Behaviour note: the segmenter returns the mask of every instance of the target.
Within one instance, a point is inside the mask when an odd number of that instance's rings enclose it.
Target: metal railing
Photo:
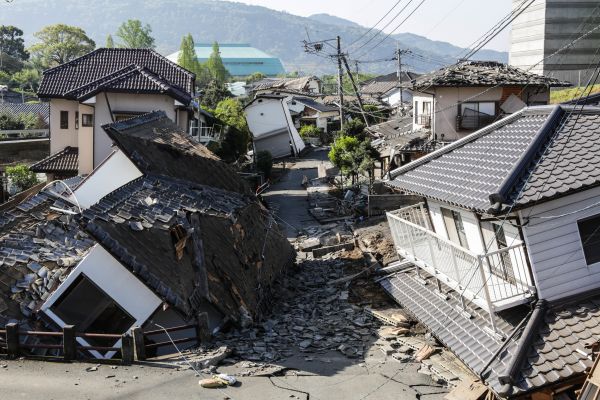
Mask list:
[[[457,130],[475,130],[480,129],[491,124],[491,123],[495,122],[498,117],[494,115],[483,115],[471,116],[457,115]]]
[[[424,114],[422,115],[418,115],[417,118],[417,124],[422,126],[425,128],[430,128],[431,126],[431,121],[432,117],[431,114]]]
[[[194,126],[189,128],[189,132],[190,136],[200,143],[205,143],[211,141],[220,141],[222,133],[220,127],[221,126],[200,127]]]
[[[35,139],[44,139],[49,138],[49,129],[21,129],[17,130],[0,130],[0,141],[26,140]]]
[[[441,291],[439,283],[443,282],[459,294],[464,308],[466,299],[490,313],[492,326],[496,329],[492,313],[521,303],[534,292],[528,271],[523,246],[519,244],[480,255],[476,254],[433,232],[428,214],[422,202],[418,204],[387,213],[387,217],[397,251],[404,258],[414,263],[420,277],[420,268],[435,278]]]

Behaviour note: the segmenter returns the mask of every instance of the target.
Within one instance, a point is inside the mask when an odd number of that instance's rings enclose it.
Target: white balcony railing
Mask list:
[[[217,142],[221,140],[221,125],[216,125],[208,127],[202,126],[203,127],[194,126],[190,127],[189,132],[193,139],[202,144],[205,144],[211,141],[217,141]]]
[[[419,273],[419,267],[460,294],[464,307],[464,300],[470,301],[491,314],[527,302],[535,291],[528,270],[526,256],[522,245],[518,244],[480,255],[474,253],[446,239],[432,231],[427,212],[422,203],[387,213],[388,221],[397,251],[401,256],[415,264]],[[495,324],[491,315],[492,324],[495,330]]]

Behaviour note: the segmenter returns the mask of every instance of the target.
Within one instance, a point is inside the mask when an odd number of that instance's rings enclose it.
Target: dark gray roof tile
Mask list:
[[[38,173],[77,173],[78,169],[78,148],[74,147],[67,147],[62,150],[43,159],[34,164],[30,168],[31,170]]]

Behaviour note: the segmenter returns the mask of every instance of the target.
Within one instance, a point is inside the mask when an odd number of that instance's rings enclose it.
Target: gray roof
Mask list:
[[[526,305],[513,308],[496,315],[496,322],[500,331],[507,337],[515,330],[514,336],[506,342],[490,334],[489,316],[482,310],[468,303],[467,310],[474,318],[468,319],[460,312],[461,305],[456,293],[443,285],[444,290],[448,292],[449,299],[445,302],[436,292],[436,284],[431,277],[426,277],[430,284],[424,285],[417,280],[414,271],[396,273],[380,281],[381,285],[410,313],[427,327],[435,337],[459,358],[476,374],[482,374],[486,384],[495,392],[503,397],[512,398],[573,378],[582,377],[592,363],[587,356],[586,344],[597,341],[600,334],[600,293],[596,290],[542,308],[537,319],[534,314],[529,314]],[[507,369],[514,364],[516,373],[512,377],[512,383],[501,383],[499,378],[506,375]],[[531,339],[524,345],[520,344],[525,334]],[[493,359],[496,351],[500,351],[497,357]]]
[[[63,149],[41,160],[30,166],[31,171],[39,173],[77,173],[79,165],[78,162],[78,148],[68,146]]]
[[[175,87],[191,96],[194,92],[195,75],[191,72],[170,61],[152,49],[100,48],[69,62],[44,71],[38,92],[38,97],[55,98],[77,98],[74,92],[84,88],[93,83],[114,75],[125,68],[135,65],[144,68],[153,75]],[[125,91],[146,91],[155,87],[154,78],[143,79],[139,74],[136,79],[131,76],[126,80],[122,80],[119,89]]]
[[[43,118],[46,123],[48,123],[50,110],[49,109],[49,102],[39,102],[37,103],[0,103],[0,113],[4,112],[8,112],[14,114],[24,114],[33,113],[39,115]]]
[[[500,212],[503,206],[525,207],[535,201],[544,201],[600,184],[600,169],[595,167],[600,161],[600,108],[586,108],[581,112],[569,106],[527,108],[409,164],[391,172],[390,186],[426,197],[480,212]]]
[[[294,96],[292,100],[301,103],[308,107],[321,112],[326,112],[339,111],[338,107],[327,104],[317,101],[313,98]]]
[[[376,95],[382,95],[394,89],[398,88],[399,84],[397,73],[396,72],[376,77],[361,83],[361,87],[360,92],[365,94]],[[402,71],[402,77],[401,81],[403,86],[404,85],[416,79],[421,75],[408,71]]]
[[[547,77],[522,70],[512,66],[494,61],[463,61],[428,74],[422,75],[413,81],[413,88],[417,90],[430,87],[477,87],[518,85],[560,87],[563,86],[572,86],[567,82],[563,82],[555,78]]]

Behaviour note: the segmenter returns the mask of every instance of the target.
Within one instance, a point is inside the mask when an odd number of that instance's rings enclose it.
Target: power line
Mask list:
[[[355,50],[352,50],[357,52],[363,48],[373,40],[379,35],[384,32],[385,27],[386,28],[399,17],[402,12],[411,4],[413,0],[409,0],[408,2],[386,25],[379,30],[367,41]]]
[[[386,40],[402,26],[420,7],[424,4],[425,0],[421,0],[421,2],[411,11],[407,17],[406,17],[389,33],[380,41],[369,49],[361,54],[361,56],[371,51],[372,51],[380,45]],[[356,50],[360,50],[360,48]]]
[[[389,9],[383,17],[374,25],[367,31],[364,33],[357,39],[350,43],[349,47],[350,47],[359,41],[367,35],[380,23],[398,6],[398,4],[402,2],[404,0],[398,0],[391,9]]]

